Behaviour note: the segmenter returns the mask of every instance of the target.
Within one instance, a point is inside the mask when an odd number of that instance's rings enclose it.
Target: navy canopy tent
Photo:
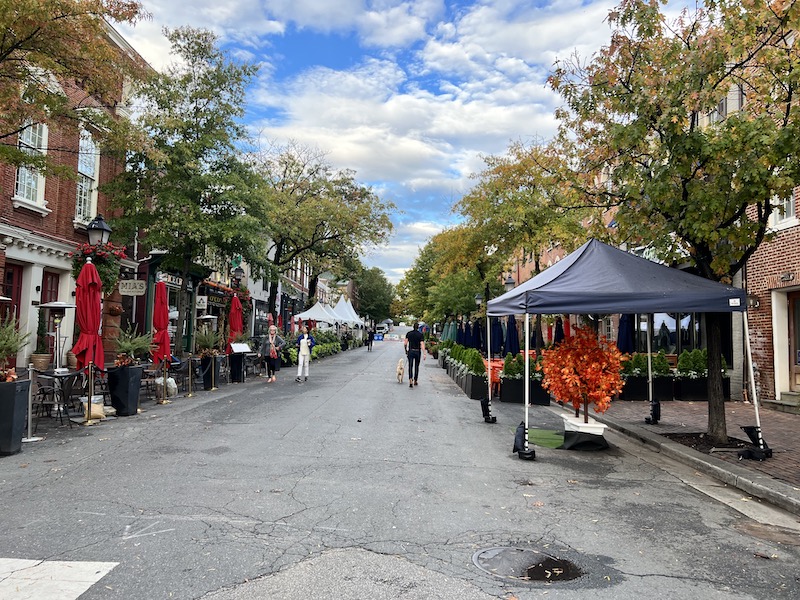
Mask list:
[[[744,311],[746,307],[744,290],[661,265],[595,240],[590,240],[578,249],[530,280],[488,302],[487,308],[489,316],[500,316],[514,314],[600,314],[678,312],[721,312]]]
[[[487,303],[487,317],[520,314],[648,314],[662,312],[746,312],[746,295],[743,289],[719,283],[656,263],[595,240],[590,240],[560,261],[526,282]],[[746,313],[744,323],[752,392],[760,437],[760,421],[753,377]],[[525,426],[527,431],[527,405],[528,391],[526,385]],[[526,329],[530,319],[526,316]]]

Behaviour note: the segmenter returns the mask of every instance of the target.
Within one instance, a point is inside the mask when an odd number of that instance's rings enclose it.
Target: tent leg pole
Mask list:
[[[645,422],[653,425],[658,424],[660,417],[660,402],[654,399],[652,375],[652,364],[651,325],[650,314],[647,317],[647,353],[648,375],[648,387],[649,401],[651,409],[651,413],[649,417],[645,418]]]
[[[743,324],[748,366],[748,371],[750,387],[750,392],[754,408],[756,421],[756,428],[758,437],[759,449],[765,449],[765,444],[762,436],[760,416],[759,406],[754,375],[754,366],[750,341],[748,316],[747,311],[743,311]]]
[[[488,423],[496,423],[497,421],[496,417],[492,416],[491,412],[492,406],[492,386],[491,345],[490,317],[488,313],[488,306],[487,309],[487,383],[488,387],[487,406],[487,410],[484,414],[484,420]]]
[[[524,449],[518,452],[518,458],[528,460],[535,460],[535,451],[529,448],[528,432],[529,418],[530,379],[530,314],[526,312],[524,329],[525,333],[525,342],[524,346],[525,350],[524,361],[524,428],[525,432],[524,443]]]

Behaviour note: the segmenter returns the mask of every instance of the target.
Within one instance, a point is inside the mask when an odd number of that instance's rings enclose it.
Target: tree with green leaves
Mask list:
[[[382,270],[376,267],[368,268],[362,266],[353,273],[352,279],[358,295],[358,311],[361,316],[369,314],[371,319],[377,322],[392,316],[390,308],[395,292],[394,287],[388,280]]]
[[[64,130],[77,130],[79,126],[92,125],[98,140],[111,138],[129,142],[135,132],[128,121],[112,114],[122,98],[123,87],[127,80],[137,80],[145,76],[147,66],[141,58],[112,41],[119,36],[112,31],[108,23],[135,23],[146,15],[139,1],[107,0],[0,0],[0,92],[0,162],[46,170],[54,166],[48,158],[57,155],[61,148],[51,147],[44,153],[26,151],[17,145],[17,136],[32,123],[41,123]],[[140,144],[143,138],[133,136]]]
[[[120,210],[113,223],[116,230],[140,233],[140,242],[144,250],[159,249],[167,252],[163,265],[181,274],[185,292],[194,263],[224,264],[237,254],[256,268],[265,264],[263,217],[253,199],[261,181],[237,156],[237,145],[244,135],[239,119],[244,115],[243,99],[246,86],[256,72],[255,66],[234,62],[218,49],[216,36],[208,31],[185,27],[166,31],[177,60],[162,73],[154,75],[143,87],[141,123],[150,136],[156,153],[128,152],[128,169],[108,188],[114,206]],[[176,340],[182,340],[186,311],[186,294],[179,295]]]
[[[250,162],[262,181],[257,191],[258,213],[268,225],[267,250],[268,263],[261,273],[271,281],[268,308],[270,313],[275,313],[279,276],[290,268],[298,260],[305,260],[318,266],[318,273],[329,268],[331,264],[343,264],[353,259],[363,247],[383,243],[393,229],[389,214],[395,207],[390,203],[384,202],[369,188],[357,182],[354,173],[348,170],[335,171],[325,162],[321,153],[317,150],[291,143],[285,147],[273,146],[251,155]]]
[[[551,87],[563,96],[567,104],[558,114],[562,124],[561,141],[570,151],[576,172],[572,183],[600,206],[616,209],[621,239],[640,244],[647,243],[667,262],[690,260],[704,278],[729,283],[767,235],[775,200],[789,197],[800,175],[800,116],[796,92],[799,84],[800,58],[797,33],[800,29],[800,2],[711,0],[683,11],[677,19],[669,23],[658,0],[626,0],[608,14],[613,30],[611,42],[587,63],[577,58],[559,64],[550,79]],[[706,314],[709,367],[709,435],[715,442],[727,439],[721,376],[721,315]]]
[[[583,223],[591,213],[574,188],[568,185],[563,175],[564,165],[563,156],[556,145],[513,143],[505,156],[491,156],[484,158],[487,168],[477,176],[478,182],[456,205],[455,209],[467,219],[466,224],[479,236],[474,243],[489,248],[498,256],[505,257],[531,253],[534,258],[534,274],[541,272],[540,259],[543,251],[558,244],[570,250],[584,241],[586,231]]]

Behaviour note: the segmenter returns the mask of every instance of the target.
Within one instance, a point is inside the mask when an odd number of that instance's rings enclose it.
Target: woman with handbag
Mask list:
[[[281,351],[285,345],[285,340],[277,334],[277,329],[274,325],[269,327],[269,334],[265,336],[260,349],[259,357],[266,361],[268,383],[276,381],[275,372],[280,368],[280,357]]]

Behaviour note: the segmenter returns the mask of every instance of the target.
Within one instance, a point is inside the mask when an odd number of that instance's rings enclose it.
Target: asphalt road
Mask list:
[[[598,453],[537,448],[537,462],[521,461],[511,452],[515,428],[522,416],[522,406],[495,404],[498,424],[485,424],[477,401],[468,399],[430,357],[423,366],[417,389],[396,383],[395,366],[403,355],[400,341],[376,342],[372,353],[361,347],[312,364],[308,383],[295,383],[293,370],[283,369],[276,384],[257,378],[161,406],[147,404],[145,413],[51,436],[0,462],[0,558],[118,562],[81,599],[152,600],[166,598],[229,600],[386,599],[594,598],[768,599],[800,597],[800,551],[797,519],[747,498],[642,447],[609,433],[612,449]],[[476,566],[474,556],[486,567],[490,548],[521,548],[499,554],[568,559],[585,574],[571,581],[532,582],[493,575]],[[559,429],[561,420],[547,407],[531,407],[531,426]]]

